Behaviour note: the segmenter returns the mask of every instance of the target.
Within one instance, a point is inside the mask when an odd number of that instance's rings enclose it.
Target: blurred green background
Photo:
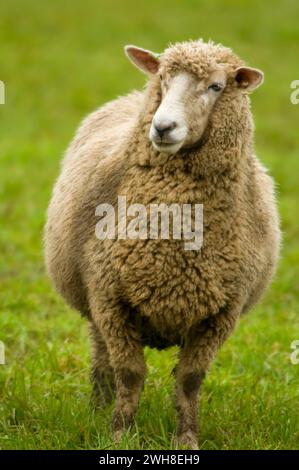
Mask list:
[[[124,58],[123,45],[134,44],[160,52],[171,42],[202,37],[231,47],[252,66],[265,71],[265,83],[252,97],[252,106],[255,119],[257,152],[276,180],[284,240],[279,272],[271,289],[261,304],[240,322],[239,328],[223,348],[211,370],[202,391],[200,448],[205,449],[223,449],[245,448],[256,449],[299,448],[298,412],[299,396],[299,367],[290,363],[291,342],[299,338],[299,210],[299,107],[290,103],[290,83],[299,77],[299,1],[184,0],[149,1],[135,0],[45,0],[41,2],[30,0],[10,0],[0,5],[0,79],[6,84],[6,103],[0,107],[0,339],[6,346],[6,366],[0,365],[0,449],[75,448],[114,448],[109,429],[110,408],[98,414],[92,412],[89,405],[89,347],[86,324],[76,312],[72,312],[54,292],[44,272],[42,238],[46,209],[62,155],[81,119],[104,102],[144,85],[146,79]],[[147,351],[149,373],[135,428],[121,443],[120,448],[172,448],[175,417],[172,401],[172,380],[170,372],[175,362],[175,349],[165,352]]]

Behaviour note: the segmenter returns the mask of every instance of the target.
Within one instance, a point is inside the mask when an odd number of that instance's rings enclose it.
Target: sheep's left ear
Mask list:
[[[242,89],[245,91],[252,91],[254,90],[263,83],[264,77],[264,76],[263,72],[257,69],[248,67],[240,67],[236,70],[235,75],[235,80],[237,84],[238,88]]]
[[[130,61],[142,71],[148,74],[155,74],[158,70],[160,64],[158,59],[159,55],[151,51],[136,47],[137,46],[127,45],[125,48],[125,52]]]

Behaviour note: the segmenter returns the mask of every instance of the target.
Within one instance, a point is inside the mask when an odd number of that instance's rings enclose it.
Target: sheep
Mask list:
[[[198,420],[197,409],[200,386],[218,350],[234,329],[241,315],[251,309],[261,297],[273,277],[279,256],[280,232],[273,181],[255,155],[253,148],[253,123],[248,95],[263,82],[263,72],[249,67],[228,48],[210,41],[196,40],[171,45],[161,55],[133,46],[127,46],[124,51],[133,64],[146,73],[148,80],[144,90],[132,92],[101,107],[84,120],[66,153],[49,207],[45,232],[45,254],[47,270],[56,288],[68,303],[88,318],[92,345],[93,395],[99,407],[116,397],[112,421],[114,439],[118,442],[133,422],[146,374],[144,346],[162,349],[176,345],[179,349],[179,360],[174,369],[177,418],[177,446],[197,449]],[[105,202],[116,208],[118,195],[126,196],[127,204],[139,203],[147,207],[152,203],[203,204],[203,244],[200,250],[185,250],[181,239],[98,239],[95,234],[96,206]]]

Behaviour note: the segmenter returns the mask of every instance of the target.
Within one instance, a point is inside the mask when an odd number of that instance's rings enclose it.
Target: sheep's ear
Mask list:
[[[155,74],[158,70],[160,64],[158,59],[159,55],[150,51],[130,45],[126,45],[125,48],[125,52],[130,61],[138,68],[147,74]]]
[[[263,72],[257,69],[248,67],[240,67],[236,70],[235,75],[235,80],[239,88],[244,90],[245,91],[252,91],[254,90],[263,83],[264,77],[264,76]]]

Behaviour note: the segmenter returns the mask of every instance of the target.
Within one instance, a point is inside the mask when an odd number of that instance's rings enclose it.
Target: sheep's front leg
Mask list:
[[[139,399],[143,386],[146,372],[146,368],[143,351],[138,331],[130,319],[126,306],[121,305],[107,308],[100,312],[94,311],[94,320],[98,326],[105,340],[110,358],[110,362],[114,372],[116,387],[116,402],[112,422],[112,427],[115,441],[120,440],[125,430],[132,425],[138,405]]]
[[[104,339],[99,330],[93,322],[91,322],[89,327],[92,346],[92,375],[93,387],[92,400],[96,407],[102,406],[111,402],[113,398],[115,390],[115,385],[114,372],[110,363],[110,359],[105,340]]]
[[[220,313],[214,317],[209,318],[190,330],[185,343],[180,353],[180,359],[178,364],[175,369],[176,381],[176,406],[178,418],[177,432],[178,444],[181,447],[186,447],[194,450],[198,448],[197,438],[198,428],[198,392],[207,370],[219,348],[232,331],[239,315],[235,312],[231,311],[229,312],[225,311]]]

